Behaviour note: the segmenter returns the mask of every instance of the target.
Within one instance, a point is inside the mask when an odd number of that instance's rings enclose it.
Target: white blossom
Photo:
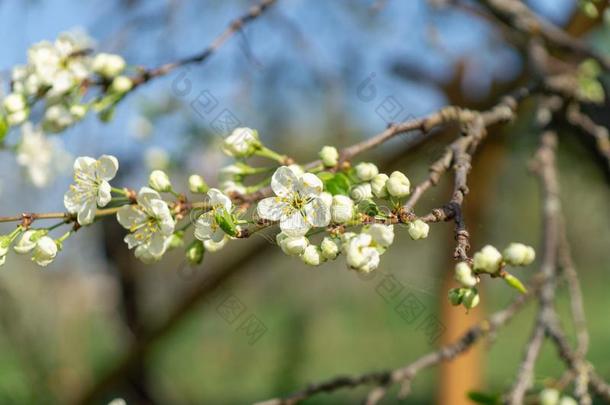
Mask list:
[[[119,164],[116,157],[108,155],[103,155],[97,160],[90,157],[80,157],[75,160],[74,165],[74,180],[75,184],[70,185],[70,189],[64,194],[64,204],[69,213],[77,214],[77,220],[80,225],[87,225],[92,223],[95,217],[97,207],[105,207],[111,200],[111,187],[109,183],[115,176],[118,170]]]
[[[312,227],[324,227],[328,225],[331,219],[330,208],[321,197],[323,185],[321,180],[314,174],[308,173],[298,176],[288,167],[282,166],[276,170],[271,179],[271,188],[277,196],[266,198],[260,201],[257,207],[258,215],[262,218],[273,221],[280,221],[280,229],[289,236],[302,236]]]
[[[416,220],[408,224],[408,232],[411,238],[414,240],[424,239],[427,238],[429,231],[429,225],[425,222],[417,218]]]
[[[389,177],[386,183],[386,187],[390,195],[395,197],[400,198],[410,195],[410,181],[402,172],[398,171],[394,171]]]
[[[31,252],[36,246],[37,241],[40,237],[44,236],[45,232],[40,230],[30,229],[23,233],[20,239],[13,248],[17,254],[27,254]]]
[[[159,192],[168,192],[172,189],[172,185],[170,180],[168,176],[164,171],[160,170],[153,170],[149,176],[148,185],[153,189]]]
[[[17,160],[18,164],[26,168],[30,179],[36,187],[44,187],[54,178],[55,174],[62,171],[67,164],[70,157],[61,147],[60,141],[56,139],[51,140],[38,128],[33,127],[30,123],[26,123],[21,128],[21,140],[17,148]]]
[[[136,205],[126,205],[121,207],[117,213],[117,218],[120,224],[131,232],[124,239],[128,245],[129,249],[136,248],[135,255],[143,261],[150,262],[159,260],[166,251],[174,231],[175,223],[170,211],[167,203],[163,200],[157,192],[147,187],[142,187],[138,193]]]
[[[363,181],[369,181],[373,179],[379,172],[377,166],[372,163],[363,162],[358,164],[355,168],[357,177]]]
[[[546,388],[541,391],[540,392],[538,397],[540,404],[541,405],[558,405],[559,400],[560,396],[560,392],[558,390],[551,388]]]
[[[331,217],[333,222],[338,223],[344,223],[352,219],[354,210],[354,203],[352,199],[346,196],[342,195],[335,195],[332,200],[331,211]]]
[[[507,264],[515,266],[525,266],[530,264],[534,261],[535,257],[535,250],[531,247],[525,245],[521,243],[512,243],[504,250],[502,255]]]
[[[209,210],[200,215],[195,224],[195,237],[200,240],[203,241],[210,239],[216,242],[220,242],[226,235],[225,233],[217,222],[215,216],[218,214],[222,215],[225,212],[230,213],[232,208],[232,201],[218,189],[212,188],[207,193],[209,201]]]
[[[103,53],[99,53],[93,58],[92,65],[92,70],[97,73],[107,78],[111,78],[116,76],[124,70],[126,65],[125,61],[121,56],[113,54]]]
[[[478,283],[477,279],[469,265],[465,262],[459,262],[455,267],[455,280],[461,284],[466,287],[474,287]]]
[[[5,97],[3,101],[3,106],[7,113],[13,113],[21,111],[27,108],[25,97],[21,94],[15,93],[11,93]]]
[[[327,237],[325,237],[322,241],[321,245],[320,245],[322,256],[326,259],[330,260],[335,259],[339,252],[339,247],[335,239]]]
[[[325,167],[333,167],[338,164],[339,154],[336,148],[332,146],[324,146],[319,153],[319,156],[322,162]]]
[[[118,94],[122,94],[130,91],[133,87],[133,81],[129,77],[125,76],[117,76],[112,82],[110,87],[111,91],[112,91]]]
[[[204,193],[208,191],[208,187],[203,177],[199,175],[194,174],[189,177],[188,181],[189,185],[189,190],[193,193]]]
[[[282,232],[280,232],[276,237],[276,241],[284,253],[288,255],[294,256],[298,256],[302,254],[309,245],[309,241],[306,237],[302,236],[289,236]]]
[[[473,267],[475,271],[480,272],[484,272],[494,274],[499,271],[502,260],[502,256],[498,250],[494,247],[490,245],[487,245],[478,252],[474,254],[473,261]]]
[[[58,247],[56,242],[51,238],[47,236],[43,236],[36,242],[36,246],[34,247],[32,259],[37,265],[44,267],[48,266],[55,258],[58,251]]]
[[[371,181],[371,189],[374,196],[378,198],[385,198],[388,194],[386,186],[387,180],[390,178],[386,174],[380,173],[373,177]]]
[[[394,232],[393,225],[373,224],[364,232],[368,233],[372,237],[373,241],[382,247],[387,248],[393,243],[394,239]]]
[[[302,255],[300,256],[303,262],[309,265],[313,266],[317,266],[321,264],[324,260],[321,254],[320,247],[313,245],[308,245],[305,249]]]
[[[353,237],[347,242],[346,253],[347,264],[353,269],[363,272],[368,273],[376,269],[380,262],[380,253],[375,247],[371,246],[373,241],[371,235],[364,233],[358,235]]]
[[[350,192],[350,196],[357,202],[367,199],[373,198],[372,191],[370,183],[363,183],[357,185],[352,188]]]
[[[223,140],[222,150],[228,155],[234,157],[247,157],[253,154],[255,150],[261,146],[258,133],[257,131],[246,127],[240,127],[233,130],[231,134]]]

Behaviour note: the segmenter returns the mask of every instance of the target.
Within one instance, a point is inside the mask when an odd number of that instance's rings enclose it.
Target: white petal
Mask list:
[[[321,180],[314,174],[310,173],[306,173],[301,176],[299,187],[299,190],[304,197],[317,196],[322,192],[323,188],[323,184]]]
[[[219,227],[214,228],[216,229],[212,228],[213,232],[211,233],[210,238],[213,242],[219,242],[223,240],[226,235],[223,230]]]
[[[271,187],[275,194],[279,196],[287,196],[294,192],[299,183],[297,177],[291,169],[286,166],[282,166],[276,170],[272,177],[271,183]]]
[[[326,204],[322,198],[315,198],[305,206],[305,212],[307,221],[314,227],[326,227],[330,222],[331,216],[330,211],[330,207]]]
[[[197,220],[195,224],[195,229],[194,236],[198,239],[204,241],[210,238],[210,236],[213,232],[212,225],[214,222],[213,216],[209,212],[200,216]]]
[[[142,187],[138,193],[137,200],[138,204],[142,206],[146,210],[151,210],[151,200],[160,200],[161,198],[158,192],[148,187]]]
[[[94,166],[96,162],[97,161],[93,158],[85,156],[86,157],[79,157],[75,160],[74,165],[73,167],[75,172],[83,172],[92,175],[94,174]]]
[[[84,203],[78,211],[77,220],[80,225],[87,225],[92,223],[95,217],[96,211],[96,204],[94,200],[89,200]]]
[[[129,233],[131,234],[126,235],[124,239],[124,242],[127,243],[129,249],[131,249],[136,246],[140,245],[141,241],[136,238],[135,234]]]
[[[102,155],[97,162],[97,175],[101,180],[109,181],[114,178],[118,170],[119,166],[118,160],[116,157],[109,155]]]
[[[305,220],[302,215],[299,211],[294,211],[294,213],[287,217],[283,217],[280,223],[280,228],[286,235],[291,236],[300,236],[305,235],[310,228],[310,226]]]
[[[152,237],[149,244],[148,250],[151,255],[158,257],[162,256],[165,252],[167,245],[167,239],[162,235],[156,232]]]
[[[211,188],[207,194],[210,199],[210,203],[213,207],[220,206],[224,208],[227,212],[231,212],[232,203],[230,199],[224,194],[219,190],[215,188]]]
[[[129,229],[133,226],[143,222],[146,220],[147,216],[142,210],[138,208],[134,205],[130,205],[126,206],[123,206],[118,210],[117,215],[117,220],[124,228]]]
[[[99,207],[103,207],[107,205],[111,200],[112,199],[111,192],[111,188],[110,184],[106,181],[102,181],[99,187],[97,198],[97,204]]]
[[[260,217],[268,220],[275,221],[280,220],[284,213],[291,211],[287,211],[289,208],[288,204],[282,201],[281,197],[268,197],[258,202],[257,208],[257,212]]]
[[[79,201],[78,196],[78,191],[74,189],[71,188],[71,189],[67,191],[64,195],[64,205],[68,212],[72,213],[76,213],[79,209],[81,204],[77,201]]]

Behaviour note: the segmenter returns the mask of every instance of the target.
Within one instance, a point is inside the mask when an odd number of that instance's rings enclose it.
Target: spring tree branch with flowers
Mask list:
[[[209,180],[194,172],[185,184],[175,184],[163,170],[151,171],[147,184],[131,185],[117,184],[115,177],[121,169],[119,159],[110,155],[77,157],[72,164],[73,182],[65,192],[62,212],[20,214],[0,217],[1,223],[16,223],[15,229],[0,238],[0,266],[10,265],[13,254],[26,255],[41,267],[51,266],[64,245],[101,221],[117,221],[125,230],[124,244],[144,263],[159,262],[169,250],[182,249],[190,266],[205,265],[204,256],[235,245],[261,231],[271,229],[278,249],[310,266],[324,266],[325,262],[341,260],[349,271],[367,273],[379,270],[385,252],[393,248],[395,232],[406,232],[415,243],[423,243],[435,226],[447,223],[454,228],[455,287],[445,292],[450,303],[470,311],[484,299],[477,287],[485,276],[514,289],[515,302],[472,329],[458,341],[443,347],[402,368],[324,381],[284,397],[267,400],[264,404],[293,404],[323,392],[365,385],[373,386],[365,402],[371,404],[379,402],[393,385],[401,385],[400,396],[405,397],[417,372],[460,355],[476,342],[502,328],[528,301],[537,300],[540,309],[516,379],[494,403],[521,404],[529,393],[542,404],[591,403],[591,393],[610,402],[610,387],[587,360],[586,347],[571,348],[554,307],[554,289],[559,278],[565,278],[570,287],[575,319],[583,318],[579,283],[569,251],[559,198],[558,177],[555,156],[559,141],[556,126],[563,118],[595,142],[597,153],[610,164],[609,131],[586,114],[586,105],[604,105],[605,94],[601,79],[610,69],[610,58],[538,16],[518,0],[481,1],[476,12],[495,20],[521,39],[530,54],[529,63],[540,72],[527,85],[503,96],[491,109],[479,111],[451,105],[422,117],[391,124],[381,132],[339,151],[334,145],[320,145],[319,155],[303,163],[263,142],[267,135],[249,127],[237,127],[222,140],[222,152],[234,161],[220,170],[216,187],[208,187]],[[151,69],[129,65],[120,55],[95,51],[89,38],[63,33],[53,42],[39,42],[29,48],[27,65],[13,67],[10,93],[1,101],[0,138],[6,154],[13,153],[34,185],[47,185],[57,161],[66,157],[49,133],[61,133],[91,113],[108,122],[125,97],[147,83],[184,66],[203,62],[246,24],[259,17],[276,1],[263,1],[236,20],[201,53]],[[533,124],[540,134],[540,146],[531,163],[531,171],[540,178],[545,222],[539,271],[532,266],[538,254],[533,247],[507,237],[504,247],[485,244],[471,248],[469,226],[462,207],[469,194],[468,178],[477,149],[501,126],[510,126],[525,103],[535,103],[537,112]],[[378,162],[362,161],[360,155],[400,136],[426,143],[439,129],[457,126],[453,139],[430,166],[427,178],[415,178],[401,171],[381,173]],[[540,350],[541,341],[548,338],[555,345],[569,375],[561,385],[532,393],[533,368]],[[427,213],[418,209],[418,204],[443,176],[454,178],[451,199]],[[99,396],[107,382],[118,379],[139,352],[137,347],[84,396],[83,403]],[[559,62],[575,64],[573,69],[556,73],[551,67]],[[585,1],[583,7],[589,15],[599,8],[596,1]],[[538,272],[529,286],[521,280],[523,272]],[[567,50],[571,60],[561,60],[554,49]],[[461,1],[448,1],[446,7],[463,5]]]

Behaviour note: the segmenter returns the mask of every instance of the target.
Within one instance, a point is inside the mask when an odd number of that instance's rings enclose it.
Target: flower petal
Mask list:
[[[96,211],[96,203],[92,200],[88,200],[81,206],[78,212],[77,220],[80,225],[87,225],[92,223],[95,217]]]
[[[223,207],[227,212],[230,212],[232,207],[232,203],[229,197],[228,197],[219,190],[215,188],[211,188],[207,193],[210,200],[210,204],[214,207],[219,206]]]
[[[280,226],[282,232],[289,236],[300,236],[305,235],[311,226],[305,221],[305,219],[299,211],[294,211],[294,213],[288,217],[284,217],[281,219]]]
[[[64,205],[68,212],[73,213],[77,213],[81,205],[79,201],[78,194],[78,190],[74,189],[75,188],[70,188],[64,195]]]
[[[212,227],[214,221],[213,215],[209,212],[200,216],[195,223],[195,229],[194,236],[198,239],[202,241],[208,240],[213,232]]]
[[[301,177],[299,184],[299,191],[303,197],[307,197],[318,196],[323,190],[323,184],[320,178],[318,178],[315,174],[309,173],[304,173]]]
[[[147,219],[147,215],[140,209],[134,205],[127,205],[120,208],[117,213],[117,220],[124,228],[129,229],[133,226],[139,224],[143,222]]]
[[[117,172],[119,167],[119,163],[116,157],[109,155],[102,155],[97,162],[97,175],[101,180],[109,181],[114,178]]]
[[[83,157],[79,157],[75,160],[73,168],[75,172],[83,172],[92,176],[93,178],[94,172],[94,168],[96,161],[95,159],[90,157],[85,156]]]
[[[110,184],[106,181],[102,181],[99,187],[98,191],[97,200],[97,204],[99,207],[103,207],[107,205],[111,200],[112,199],[111,192],[111,188]]]
[[[150,211],[151,209],[151,200],[160,200],[161,198],[158,192],[148,187],[142,187],[138,193],[137,200],[138,204],[142,206],[145,210]]]
[[[282,166],[277,169],[273,175],[271,181],[271,187],[275,194],[279,196],[287,196],[294,192],[299,183],[297,177],[291,169],[286,166]]]
[[[306,219],[312,226],[317,227],[326,227],[330,222],[331,217],[330,208],[324,201],[322,198],[316,197],[309,203],[305,206],[305,211]]]
[[[290,212],[289,209],[290,208],[288,204],[282,201],[281,197],[269,197],[258,202],[257,208],[257,213],[261,218],[273,221],[279,221],[286,212]]]

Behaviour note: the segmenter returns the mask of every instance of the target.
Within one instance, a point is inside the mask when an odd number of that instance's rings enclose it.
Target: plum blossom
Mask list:
[[[215,188],[211,188],[207,193],[209,200],[210,209],[199,217],[195,224],[195,232],[194,236],[201,241],[211,240],[214,242],[221,242],[226,235],[216,220],[216,215],[218,214],[222,215],[224,212],[229,213],[231,212],[232,204],[231,200],[219,190]]]
[[[324,227],[328,225],[331,219],[330,208],[321,196],[323,187],[322,181],[315,175],[311,173],[305,173],[298,177],[289,167],[283,166],[276,170],[271,179],[271,187],[276,196],[266,198],[260,201],[257,207],[258,216],[273,221],[280,221],[280,228],[287,236],[300,236],[306,234],[311,227]]]
[[[175,226],[175,222],[172,216],[167,203],[163,200],[157,192],[147,187],[142,187],[139,192],[137,198],[137,205],[127,205],[120,208],[117,213],[117,218],[119,223],[131,232],[123,239],[128,245],[129,249],[136,248],[135,253],[136,257],[145,262],[151,262],[158,261],[168,248]]]
[[[118,161],[115,156],[103,155],[97,160],[90,157],[80,157],[75,160],[74,165],[74,180],[75,184],[70,185],[70,189],[64,194],[64,204],[69,213],[77,214],[77,220],[80,225],[87,225],[92,223],[95,217],[97,207],[105,207],[111,200],[111,187],[109,183],[116,175],[119,165]]]

